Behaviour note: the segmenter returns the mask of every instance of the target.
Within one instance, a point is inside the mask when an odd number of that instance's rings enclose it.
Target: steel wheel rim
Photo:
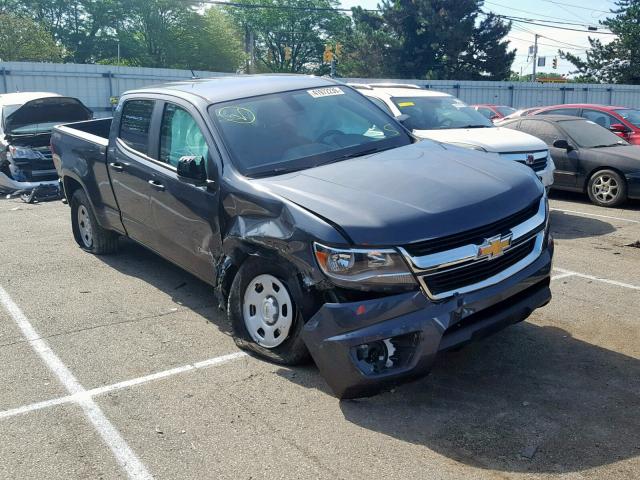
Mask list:
[[[246,328],[253,341],[263,347],[270,349],[275,348],[282,344],[287,338],[293,322],[293,302],[284,284],[274,276],[267,274],[257,276],[249,282],[244,294],[242,312]]]
[[[608,174],[602,174],[595,179],[592,185],[592,192],[595,198],[604,203],[612,203],[619,196],[620,186],[614,177]]]
[[[87,208],[83,205],[79,205],[77,213],[78,227],[79,233],[82,239],[83,244],[88,248],[92,247],[93,242],[92,231],[92,227],[91,222]]]

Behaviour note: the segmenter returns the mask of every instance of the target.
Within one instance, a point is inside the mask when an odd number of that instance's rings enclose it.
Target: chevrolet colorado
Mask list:
[[[549,285],[553,248],[545,190],[531,169],[513,162],[506,163],[468,149],[428,141],[418,142],[404,127],[352,88],[322,77],[265,75],[189,81],[131,91],[123,95],[113,118],[55,127],[52,139],[53,156],[71,209],[71,224],[75,239],[82,249],[99,255],[116,251],[119,236],[129,237],[212,285],[228,316],[237,346],[274,362],[292,365],[311,357],[337,396],[343,398],[373,394],[381,387],[427,373],[437,353],[448,350],[522,320],[551,300]]]

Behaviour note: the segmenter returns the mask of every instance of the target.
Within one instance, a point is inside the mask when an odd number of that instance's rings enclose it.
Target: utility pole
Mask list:
[[[536,73],[538,54],[538,39],[539,35],[535,34],[534,44],[533,55],[533,68],[532,81],[536,83]]]

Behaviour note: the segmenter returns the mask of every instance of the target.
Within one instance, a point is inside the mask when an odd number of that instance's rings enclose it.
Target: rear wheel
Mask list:
[[[605,207],[615,207],[624,203],[627,199],[627,192],[626,183],[620,174],[612,170],[600,170],[593,174],[588,183],[588,194],[590,199],[594,204]]]
[[[71,201],[71,220],[74,237],[79,246],[86,251],[96,254],[105,254],[114,253],[118,248],[118,240],[119,236],[114,232],[102,228],[97,222],[91,206],[84,191],[79,189],[74,192]]]
[[[249,258],[238,270],[231,287],[228,300],[227,311],[236,344],[242,349],[251,351],[264,358],[279,364],[292,365],[303,363],[309,359],[309,355],[301,336],[302,329],[305,319],[303,312],[307,303],[305,299],[296,275],[283,265],[266,261],[258,258]]]

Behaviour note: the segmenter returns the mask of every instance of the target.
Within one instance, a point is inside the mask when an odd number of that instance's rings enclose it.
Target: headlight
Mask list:
[[[8,154],[7,156],[11,159],[24,159],[33,160],[43,158],[41,153],[28,148],[20,147],[10,146],[8,150]]]
[[[353,289],[372,289],[397,286],[412,287],[416,285],[415,279],[400,254],[392,249],[338,249],[314,243],[314,251],[317,262],[324,273],[337,285]]]

